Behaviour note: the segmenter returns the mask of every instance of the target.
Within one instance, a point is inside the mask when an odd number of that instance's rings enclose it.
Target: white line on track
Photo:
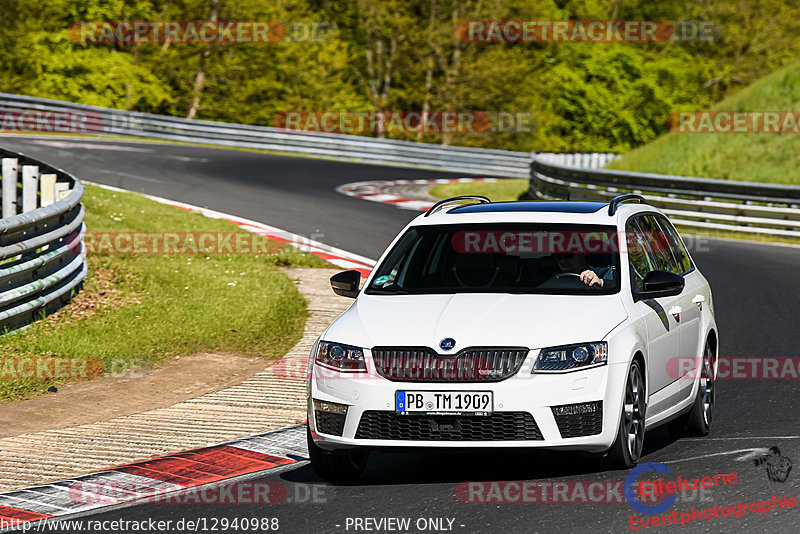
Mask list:
[[[759,448],[755,450],[738,457],[733,460],[736,461],[747,461],[757,457],[765,455],[769,453],[769,449],[765,448]]]
[[[707,454],[674,460],[664,461],[660,462],[664,464],[669,464],[689,461],[703,459],[711,457],[721,456],[744,453],[744,455],[734,459],[737,461],[741,461],[769,452],[769,448],[758,447],[760,448],[750,448]]]
[[[83,143],[67,141],[35,140],[34,144],[59,148],[80,148],[94,150],[105,150],[129,152],[140,152],[151,153],[156,150],[149,148],[134,147],[118,145],[89,143]]]
[[[711,438],[707,437],[693,438],[685,438],[680,441],[719,441],[742,440],[766,440],[789,439],[800,439],[800,436],[740,436],[738,437],[717,437]]]

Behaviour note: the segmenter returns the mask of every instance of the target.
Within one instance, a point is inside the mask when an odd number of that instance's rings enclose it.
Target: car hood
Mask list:
[[[619,295],[593,295],[587,296],[557,295],[481,294],[416,295],[374,296],[362,294],[351,307],[326,330],[321,339],[370,348],[376,346],[424,346],[433,348],[440,352],[439,343],[444,338],[456,339],[455,351],[471,346],[520,346],[535,348],[601,340],[615,327],[627,318],[627,313]]]

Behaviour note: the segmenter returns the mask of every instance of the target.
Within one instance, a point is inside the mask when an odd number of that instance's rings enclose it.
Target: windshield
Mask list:
[[[619,255],[615,228],[610,226],[509,224],[427,226],[411,228],[398,241],[377,270],[366,290],[366,294],[417,294],[481,292],[543,294],[610,294],[619,290]]]

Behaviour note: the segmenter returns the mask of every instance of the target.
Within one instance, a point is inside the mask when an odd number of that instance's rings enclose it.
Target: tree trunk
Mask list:
[[[416,141],[421,143],[424,133],[424,127],[430,108],[431,93],[433,88],[433,71],[435,66],[434,53],[435,55],[434,44],[434,37],[435,25],[438,14],[437,9],[437,0],[431,0],[430,5],[431,12],[430,12],[428,32],[428,54],[426,60],[426,67],[425,84],[422,109],[422,118],[420,124],[420,128],[416,135]]]
[[[358,75],[366,89],[368,97],[376,112],[385,111],[389,101],[389,94],[393,84],[395,64],[399,41],[404,37],[397,28],[393,29],[389,37],[380,34],[380,18],[382,14],[377,12],[375,5],[360,0],[358,4],[360,17],[363,24],[365,35],[366,71],[366,79],[359,71]],[[386,134],[383,128],[374,133],[380,138],[384,138]]]
[[[207,43],[201,55],[197,74],[195,80],[193,91],[192,101],[186,117],[188,119],[194,119],[200,106],[202,94],[204,88],[207,63],[211,53],[211,44]],[[211,0],[211,13],[209,20],[213,22],[217,22],[218,14],[219,0]]]
[[[452,51],[450,56],[448,68],[445,72],[445,87],[455,87],[461,72],[461,66],[462,44],[454,31],[452,41]],[[458,1],[454,1],[452,5],[451,18],[452,27],[456,27],[461,17],[460,5]],[[441,145],[450,145],[453,139],[453,132],[443,132]],[[452,97],[447,99],[447,111],[455,111],[454,108],[457,104]]]

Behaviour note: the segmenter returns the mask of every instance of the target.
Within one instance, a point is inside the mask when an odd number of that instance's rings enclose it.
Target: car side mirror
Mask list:
[[[648,273],[643,280],[644,289],[636,292],[637,299],[666,297],[678,295],[682,292],[685,285],[685,280],[683,276],[668,271],[656,270]]]
[[[361,276],[360,272],[355,270],[348,270],[337,273],[330,278],[330,282],[333,292],[338,295],[350,298],[357,298],[359,291],[359,287]]]

